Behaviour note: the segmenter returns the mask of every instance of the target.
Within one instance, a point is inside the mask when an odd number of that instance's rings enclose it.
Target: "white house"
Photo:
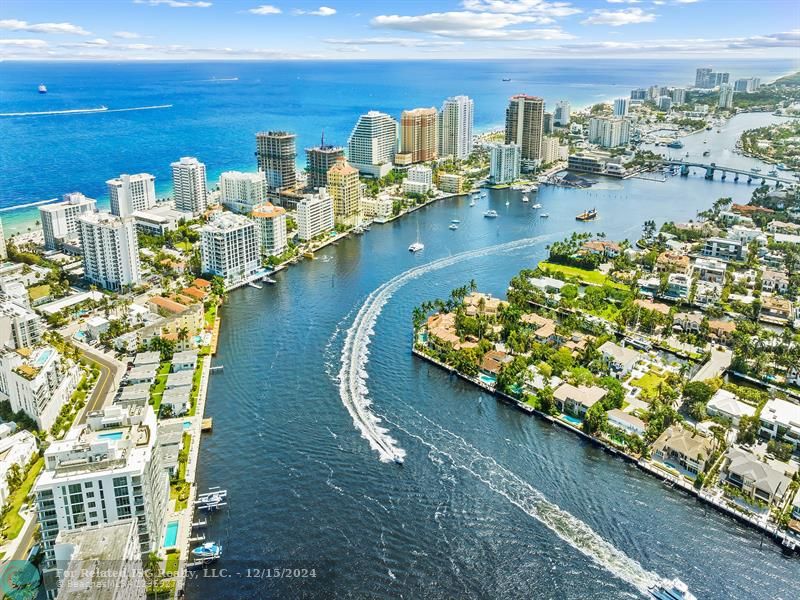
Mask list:
[[[736,395],[724,389],[720,388],[712,397],[707,404],[706,410],[709,415],[722,417],[731,421],[734,426],[738,427],[741,417],[746,416],[750,417],[756,413],[756,408],[739,400]]]

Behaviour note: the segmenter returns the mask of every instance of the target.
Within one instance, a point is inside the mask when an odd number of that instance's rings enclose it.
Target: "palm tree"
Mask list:
[[[188,328],[184,326],[179,329],[177,333],[177,338],[179,342],[183,343],[187,341],[189,337],[189,330]]]

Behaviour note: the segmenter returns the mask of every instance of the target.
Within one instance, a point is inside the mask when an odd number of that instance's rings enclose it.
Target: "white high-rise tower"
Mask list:
[[[110,203],[111,213],[118,216],[128,217],[135,211],[147,210],[156,204],[156,197],[154,185],[155,176],[147,173],[140,173],[132,175],[123,174],[116,178],[107,181]]]
[[[180,160],[171,164],[173,179],[173,192],[176,210],[190,213],[194,216],[198,216],[205,211],[207,204],[206,164],[199,162],[195,157],[182,157]]]
[[[459,161],[465,159],[471,154],[473,146],[473,123],[474,103],[472,99],[467,96],[460,95],[446,99],[443,104],[439,116],[439,132],[438,153],[440,157],[451,156]]]

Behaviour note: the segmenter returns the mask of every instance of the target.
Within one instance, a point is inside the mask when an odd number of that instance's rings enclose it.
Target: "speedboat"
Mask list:
[[[776,176],[778,171],[773,169],[768,172],[768,174],[772,176]]]
[[[274,284],[278,282],[277,281],[267,275],[266,275],[262,278],[262,282],[270,284]]]
[[[786,170],[790,170],[789,166],[788,168],[784,163],[778,163],[775,167],[779,170],[785,171]]]
[[[542,205],[539,203],[537,203],[531,206],[532,209],[538,209],[542,208]]]
[[[486,218],[496,218],[498,215],[497,211],[491,209],[486,211],[485,211],[483,215]]]
[[[505,205],[508,206],[510,205],[510,201],[508,200],[506,200]]]
[[[43,83],[38,86],[38,92],[41,94],[46,94],[47,92],[48,91],[46,86]]]
[[[403,457],[396,453],[393,457],[393,461],[397,464],[402,466],[404,464],[404,460]]]
[[[451,222],[451,224],[460,224],[460,220],[458,219],[452,219]]]
[[[597,217],[597,213],[596,209],[592,209],[583,212],[576,216],[576,220],[581,221],[588,221],[593,220]]]
[[[542,213],[538,216],[540,216],[540,218],[549,218],[549,214],[547,213]]]
[[[417,242],[412,243],[408,248],[409,251],[413,253],[424,250],[424,244],[421,244],[423,243],[417,241]]]
[[[522,202],[524,203],[528,203],[529,201],[529,197],[526,195],[525,194],[522,198]]]
[[[191,554],[196,558],[204,561],[215,560],[221,556],[222,552],[222,546],[218,545],[214,542],[206,542],[201,545],[191,550]]]
[[[449,229],[452,230],[456,230],[460,227],[457,224],[453,223],[452,222],[449,226]]]
[[[762,170],[758,167],[754,167],[750,170],[754,173],[758,173]]]
[[[688,590],[688,586],[682,581],[677,578],[673,580],[664,580],[649,587],[648,591],[652,598],[659,600],[697,600],[695,596]]]

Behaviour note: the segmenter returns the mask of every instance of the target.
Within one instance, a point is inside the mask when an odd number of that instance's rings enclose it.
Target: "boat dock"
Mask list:
[[[213,418],[209,417],[207,418],[202,419],[201,428],[201,432],[211,432],[213,428]]]

